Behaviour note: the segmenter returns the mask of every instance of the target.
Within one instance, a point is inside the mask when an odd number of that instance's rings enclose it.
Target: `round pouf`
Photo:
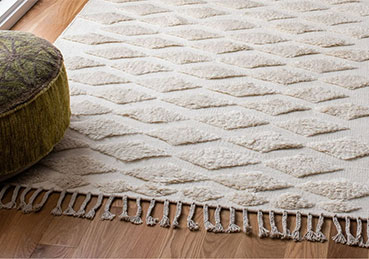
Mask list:
[[[0,30],[0,180],[4,180],[22,171],[31,166],[48,154],[61,139],[70,122],[70,103],[67,76],[60,51],[47,41],[37,37],[29,33]]]

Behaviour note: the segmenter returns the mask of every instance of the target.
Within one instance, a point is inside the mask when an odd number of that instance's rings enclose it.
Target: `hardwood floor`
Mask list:
[[[58,199],[57,195],[53,193],[40,213],[23,214],[19,211],[13,210],[0,210],[0,257],[33,257],[37,258],[70,257],[101,257],[105,258],[124,257],[130,257],[141,258],[145,257],[166,258],[182,257],[201,258],[216,258],[220,257],[237,258],[298,258],[302,257],[319,258],[367,258],[369,249],[336,244],[330,238],[336,233],[332,223],[328,220],[324,227],[324,232],[328,234],[329,241],[322,243],[283,241],[285,240],[259,239],[256,232],[257,221],[255,213],[250,215],[251,223],[254,227],[252,236],[248,236],[242,233],[228,234],[220,234],[208,233],[202,228],[197,232],[188,231],[185,225],[186,217],[182,216],[179,229],[165,229],[158,226],[150,227],[143,225],[135,225],[117,220],[109,221],[100,221],[101,209],[93,221],[65,216],[57,217],[50,214]],[[88,0],[41,0],[13,27],[14,30],[28,31],[53,42],[68,25]],[[114,201],[112,209],[113,213],[120,213],[121,209],[120,201]],[[162,209],[162,204],[158,204],[154,211],[154,216],[160,217]],[[202,214],[199,208],[196,214],[196,222],[202,223]],[[224,211],[222,215],[222,222],[228,222],[228,212]],[[129,204],[133,211],[136,205],[132,200]],[[187,215],[189,208],[184,206],[183,215]],[[172,219],[175,208],[173,204],[170,211]],[[144,211],[148,208],[148,203],[143,203]],[[81,197],[77,202],[76,207],[82,202]],[[64,202],[64,207],[68,202],[69,196]],[[282,222],[277,222],[280,230]],[[303,222],[304,231],[307,223]],[[268,221],[264,221],[269,229]],[[5,199],[10,199],[9,193]],[[237,218],[243,217],[238,213]]]

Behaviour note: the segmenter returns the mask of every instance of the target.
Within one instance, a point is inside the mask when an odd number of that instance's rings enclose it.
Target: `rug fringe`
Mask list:
[[[190,207],[189,216],[188,214],[187,221],[187,228],[192,231],[196,231],[199,230],[199,226],[198,225],[193,219],[195,212],[196,208],[196,204],[194,203],[192,203]]]
[[[151,214],[155,206],[156,201],[154,200],[156,199],[151,199],[149,207],[147,213],[145,221],[146,221],[146,225],[151,226],[152,226],[156,225],[159,221],[159,219],[157,218],[152,217]]]
[[[308,214],[304,215],[307,222],[306,233],[301,237],[301,230],[302,215],[300,211],[296,211],[296,219],[294,231],[292,233],[289,228],[288,217],[290,212],[284,211],[280,214],[272,210],[269,211],[257,210],[258,237],[263,238],[268,237],[272,238],[289,239],[296,241],[307,240],[313,242],[325,242],[327,238],[322,229],[326,219],[323,214],[317,215]],[[37,212],[41,210],[54,190],[52,189],[46,191],[42,188],[32,189],[31,187],[15,185],[12,194],[11,200],[4,205],[3,200],[6,194],[13,185],[3,185],[0,191],[0,209],[18,208],[24,213]],[[64,191],[56,191],[59,195],[57,203],[51,214],[56,216],[65,215],[93,219],[96,213],[103,204],[104,194],[98,194],[97,200],[93,207],[86,213],[86,208],[92,198],[92,193],[81,193],[75,190],[73,193]],[[354,246],[369,248],[369,218],[365,219],[366,223],[366,241],[364,241],[363,226],[363,219],[358,217],[354,218],[347,216],[339,218],[345,220],[345,235],[338,216],[334,214],[331,218],[336,229],[337,234],[331,238],[337,243]],[[174,229],[179,227],[179,219],[182,213],[183,201],[177,201],[176,206],[176,211],[172,223],[170,221],[170,202],[168,199],[164,200],[151,199],[145,218],[146,225],[151,226],[158,224],[162,227],[169,228],[171,225]],[[209,232],[220,233],[232,233],[241,232],[241,227],[236,224],[236,209],[233,207],[229,207],[229,224],[225,230],[222,224],[221,213],[223,208],[219,205],[215,207],[214,220],[214,224],[210,221],[208,204],[204,204],[203,209],[204,229]],[[119,220],[128,221],[134,224],[142,224],[143,221],[141,217],[143,212],[140,197],[136,198],[136,213],[133,217],[128,215],[128,198],[125,194],[122,198],[123,205],[122,212],[119,216]],[[114,201],[119,196],[113,195],[109,195],[100,219],[104,220],[113,220],[116,216],[110,210]],[[192,231],[199,230],[199,226],[194,220],[195,213],[197,204],[193,202],[190,205],[190,209],[187,218],[187,228]],[[248,215],[249,211],[247,208],[242,208],[242,231],[246,234],[251,234],[252,230]],[[161,219],[155,218],[151,215],[157,202],[163,202],[163,214]],[[78,195],[85,195],[84,200],[77,211],[74,209]],[[67,193],[72,194],[67,207],[64,211],[61,209]],[[269,213],[270,229],[265,228],[263,213]],[[276,222],[276,217],[281,217],[282,225],[282,231],[279,231]],[[351,231],[351,221],[356,220],[356,231],[355,236]],[[314,231],[313,221],[314,217],[319,217]],[[40,203],[35,204],[36,198],[42,195]],[[26,196],[33,190],[28,202],[26,200]],[[17,199],[19,195],[19,203],[17,207]]]
[[[168,228],[170,227],[169,210],[169,201],[167,200],[164,201],[163,216],[159,223],[161,227]]]
[[[174,228],[178,228],[179,226],[179,219],[181,215],[182,211],[182,202],[180,201],[178,201],[176,207],[176,213],[172,223],[172,227]]]

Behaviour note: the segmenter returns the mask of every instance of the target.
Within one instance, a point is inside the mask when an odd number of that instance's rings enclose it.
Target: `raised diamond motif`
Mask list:
[[[369,36],[369,28],[365,26],[361,26],[355,25],[357,26],[353,26],[344,28],[340,28],[340,32],[359,39],[368,38]]]
[[[315,2],[305,1],[297,1],[293,2],[289,1],[290,2],[282,3],[280,7],[285,8],[292,11],[304,12],[313,11],[324,10],[328,9],[328,8],[319,4],[313,3]]]
[[[245,50],[250,50],[251,48],[244,44],[241,44],[233,42],[228,40],[224,40],[220,39],[221,40],[211,40],[195,42],[193,46],[193,47],[197,48],[214,53],[218,54],[235,52]]]
[[[323,30],[319,28],[314,26],[294,21],[295,22],[287,21],[283,22],[280,22],[274,25],[279,30],[289,33],[296,34],[301,34],[309,32],[314,32]]]
[[[61,141],[56,145],[55,146],[53,150],[54,152],[58,152],[71,149],[82,148],[88,147],[88,144],[78,138],[72,137],[69,130],[68,130]]]
[[[344,94],[336,91],[332,91],[328,89],[321,87],[308,87],[304,88],[300,88],[292,89],[284,92],[284,94],[298,98],[311,102],[317,103],[335,99],[348,97]]]
[[[110,112],[113,111],[109,108],[96,103],[91,102],[87,100],[83,100],[85,101],[77,102],[73,102],[71,105],[71,111],[73,115],[92,115],[105,114]]]
[[[193,144],[211,141],[217,140],[220,138],[216,136],[207,132],[189,127],[185,127],[173,127],[166,129],[161,129],[148,132],[146,134],[150,136],[158,138],[174,146],[178,145]]]
[[[238,97],[252,96],[256,96],[272,94],[276,93],[276,91],[272,89],[265,87],[261,85],[255,85],[254,83],[250,82],[244,82],[236,84],[228,84],[224,82],[224,84],[214,85],[210,85],[206,87],[209,89],[218,92]]]
[[[99,183],[95,185],[101,192],[106,193],[123,193],[131,190],[132,188],[132,186],[128,185],[126,181],[127,180],[114,180],[107,182],[103,183]]]
[[[277,127],[278,126],[285,129],[300,135],[307,136],[314,136],[319,134],[330,133],[343,130],[347,130],[349,128],[341,126],[334,123],[319,120],[311,118],[304,118],[302,119],[295,119],[277,123]]]
[[[330,77],[325,78],[322,80],[328,83],[336,85],[352,90],[358,89],[360,88],[369,86],[369,78],[363,76],[350,74],[348,75],[338,75]]]
[[[167,4],[181,6],[186,5],[201,4],[205,3],[204,1],[200,0],[160,0],[163,2]]]
[[[257,79],[268,81],[281,84],[286,85],[303,82],[307,82],[311,81],[316,80],[315,78],[305,73],[296,72],[296,71],[289,69],[289,70],[282,68],[278,68],[274,69],[268,69],[268,71],[261,71],[253,73],[249,76],[251,76]]]
[[[166,101],[186,108],[195,109],[214,107],[220,107],[224,106],[233,105],[234,103],[225,99],[217,98],[202,94],[192,94],[188,95],[175,97],[167,97],[162,99]]]
[[[124,21],[129,21],[133,19],[129,17],[124,15],[113,12],[109,12],[105,13],[97,13],[85,15],[80,16],[85,19],[100,23],[107,25],[108,25]]]
[[[347,70],[357,68],[347,63],[340,62],[332,60],[322,59],[324,58],[320,58],[318,59],[313,59],[295,62],[294,65],[300,68],[302,68],[313,72],[320,73],[325,73],[330,72]]]
[[[358,62],[362,62],[368,60],[369,60],[369,50],[357,49],[343,49],[339,50],[333,50],[326,53],[325,54],[341,58],[349,60]]]
[[[194,63],[207,61],[211,60],[206,56],[202,55],[189,50],[183,49],[181,51],[175,50],[169,50],[165,52],[161,52],[161,53],[157,55],[158,57],[169,61],[177,64],[181,64]]]
[[[170,195],[175,193],[178,191],[175,189],[164,186],[152,183],[147,183],[145,184],[144,184],[135,188],[136,187],[132,187],[132,191],[137,193],[145,195],[149,197],[157,197]]]
[[[287,40],[279,36],[274,35],[266,33],[261,33],[257,32],[253,33],[249,32],[251,33],[247,33],[235,34],[231,36],[237,40],[246,42],[259,45],[276,43],[281,42],[287,41]]]
[[[227,64],[229,64],[246,68],[256,68],[260,67],[277,66],[284,65],[284,63],[275,59],[268,58],[261,55],[255,54],[236,54],[238,55],[230,56],[221,59],[221,61]]]
[[[332,201],[319,203],[319,207],[327,211],[337,213],[347,213],[361,209],[361,207],[357,206],[354,204],[338,200],[334,200],[336,201]]]
[[[115,47],[111,48],[100,49],[88,51],[86,53],[91,55],[108,59],[112,60],[117,59],[128,58],[141,57],[145,56],[145,54],[141,52],[137,51],[124,47]]]
[[[196,173],[181,169],[181,168],[169,163],[164,165],[155,165],[148,167],[137,168],[124,171],[122,171],[123,174],[138,178],[142,180],[156,183],[171,184],[175,184],[207,180],[207,177]]]
[[[136,25],[129,25],[123,24],[125,25],[121,25],[111,26],[103,28],[103,30],[110,32],[127,36],[132,36],[143,35],[154,34],[158,33],[156,31],[142,26]]]
[[[260,162],[249,155],[251,154],[243,152],[236,152],[230,149],[221,147],[217,147],[213,148],[208,148],[188,151],[180,153],[179,156],[182,159],[199,166],[210,170],[214,170],[216,169],[233,167],[238,166],[244,166],[252,164],[256,164]]]
[[[219,15],[223,15],[226,14],[225,12],[208,7],[194,7],[196,8],[190,7],[192,8],[182,9],[181,12],[194,18],[201,19]]]
[[[243,21],[230,19],[221,19],[223,20],[210,21],[204,24],[207,26],[223,31],[231,31],[238,30],[251,29],[255,27],[255,25],[251,23]]]
[[[101,71],[93,73],[90,72],[86,73],[70,74],[69,76],[69,80],[76,82],[85,84],[98,86],[99,85],[104,85],[113,84],[126,83],[130,82],[128,80],[112,74]]]
[[[337,179],[333,180],[317,181],[314,182],[312,181],[304,183],[298,186],[300,188],[306,191],[326,197],[333,200],[348,200],[368,196],[369,194],[369,188],[366,186],[355,182],[349,181],[346,179]]]
[[[150,4],[142,3],[138,3],[140,4],[132,5],[126,5],[120,9],[125,12],[131,12],[137,15],[141,15],[141,16],[159,13],[168,12],[169,10]]]
[[[146,158],[164,157],[169,156],[166,152],[157,148],[148,145],[142,142],[131,142],[125,141],[127,142],[117,142],[106,144],[99,144],[92,148],[107,155],[112,156],[122,161],[126,162],[130,162],[140,160]]]
[[[273,202],[273,205],[278,208],[288,210],[294,210],[314,207],[314,204],[306,200],[300,195],[296,193],[294,193],[286,192],[277,197]]]
[[[290,185],[284,181],[269,177],[260,172],[245,172],[241,173],[238,173],[230,175],[224,174],[220,175],[220,174],[216,175],[212,180],[218,183],[237,190],[245,190],[257,192],[262,191],[275,190],[282,189],[290,187]]]
[[[252,116],[245,112],[235,111],[229,111],[231,112],[226,112],[208,116],[202,117],[197,119],[200,120],[200,121],[211,125],[229,130],[234,129],[252,127],[268,124],[268,122],[258,118]]]
[[[318,15],[308,16],[305,17],[305,19],[315,22],[322,23],[328,25],[335,25],[349,23],[353,23],[360,22],[360,19],[356,19],[352,17],[348,17],[340,14],[335,13],[331,12],[333,13],[326,13]]]
[[[221,79],[235,77],[244,76],[247,75],[243,72],[241,72],[234,70],[229,69],[219,65],[213,65],[209,64],[207,65],[201,65],[182,68],[181,72],[205,79]]]
[[[335,157],[341,159],[345,160],[349,160],[362,157],[369,155],[369,146],[361,141],[359,141],[349,138],[340,138],[342,139],[337,139],[326,141],[307,143],[308,147]]]
[[[316,50],[311,48],[293,45],[278,45],[264,46],[259,50],[269,53],[283,57],[290,58],[302,56],[307,55],[316,54],[319,52]]]
[[[153,97],[145,93],[136,91],[131,89],[128,89],[120,87],[108,86],[106,86],[102,88],[94,89],[93,91],[89,92],[89,96],[90,95],[102,98],[118,104],[124,104],[138,102],[142,101],[155,99],[155,97]]]
[[[168,34],[182,38],[189,40],[202,40],[207,39],[216,38],[220,37],[220,35],[202,30],[198,29],[182,29],[180,30],[172,31],[168,32]]]
[[[223,196],[222,194],[216,191],[212,190],[213,189],[209,186],[193,186],[195,187],[186,188],[182,190],[183,195],[191,199],[195,200],[199,202],[204,202],[208,201],[215,200],[222,198]]]
[[[343,46],[352,45],[352,43],[350,43],[342,39],[337,38],[325,35],[321,36],[317,36],[300,38],[299,40],[300,42],[308,44],[322,47],[327,48],[332,47]]]
[[[336,8],[334,9],[341,12],[349,12],[353,15],[357,15],[358,14],[362,16],[369,16],[369,6],[361,4],[357,4],[343,5]]]
[[[227,196],[228,200],[229,200],[239,205],[244,206],[256,206],[264,204],[269,202],[266,199],[261,196],[257,194],[252,193],[247,191],[242,191],[244,192],[235,192],[228,195]]]
[[[135,75],[140,75],[159,72],[169,71],[169,69],[158,63],[144,60],[135,60],[133,61],[129,61],[113,64],[112,67],[122,71],[128,73]]]
[[[99,117],[94,117],[94,118],[81,121],[75,121],[71,123],[70,128],[79,132],[86,135],[92,139],[99,140],[108,137],[115,136],[119,136],[133,134],[137,133],[137,131],[127,126],[122,123],[116,121],[116,120]]]
[[[180,121],[185,119],[183,116],[173,112],[165,109],[161,107],[149,107],[147,108],[138,109],[132,110],[127,110],[122,112],[118,112],[118,114],[132,118],[136,120],[137,120],[148,123],[165,123],[175,121]]]
[[[93,60],[88,59],[83,57],[78,56],[74,56],[74,57],[65,58],[65,62],[66,68],[70,70],[74,70],[92,67],[95,67],[104,66],[104,64],[100,62]]]
[[[182,44],[174,41],[161,38],[160,38],[156,36],[144,36],[146,37],[139,38],[135,38],[127,42],[130,44],[135,45],[136,45],[141,47],[155,49],[159,49],[169,47],[182,46]]]
[[[69,35],[63,36],[63,39],[76,42],[85,44],[94,45],[109,43],[117,43],[122,41],[111,37],[110,37],[95,33],[87,33],[89,34],[75,35]]]
[[[318,158],[307,155],[301,154],[297,155],[288,157],[284,157],[266,161],[265,164],[267,166],[285,173],[299,178],[312,175],[335,172],[343,169]]]
[[[241,9],[250,8],[260,7],[264,5],[258,2],[247,0],[229,0],[227,1],[218,1],[218,3],[228,7],[231,8]]]
[[[268,131],[261,132],[239,136],[233,136],[228,138],[227,140],[233,143],[238,145],[243,146],[249,149],[260,152],[268,152],[282,149],[301,148],[302,144],[284,137],[280,134],[274,132]]]
[[[55,158],[51,158],[49,157],[45,159],[41,160],[41,164],[45,166],[63,174],[67,172],[70,174],[80,175],[103,174],[115,171],[111,168],[110,168],[103,163],[95,159],[91,159],[88,155],[82,155],[80,156],[67,156]]]
[[[323,107],[320,108],[319,111],[333,116],[336,116],[343,119],[350,120],[358,118],[363,117],[369,116],[369,108],[351,103],[342,103],[344,104],[331,105]]]
[[[270,10],[264,9],[266,10],[262,10],[254,11],[246,13],[246,15],[249,15],[256,18],[268,21],[277,20],[283,19],[294,18],[295,16],[284,13],[278,11]]]
[[[322,0],[325,2],[329,4],[335,5],[348,3],[359,2],[359,0]]]
[[[166,93],[164,92],[169,92],[183,90],[196,88],[200,87],[189,81],[182,79],[178,77],[179,76],[175,77],[169,76],[171,77],[162,77],[152,78],[144,80],[139,81],[140,84],[148,88],[150,88],[156,91]]]
[[[174,26],[190,24],[190,22],[186,19],[182,17],[172,14],[165,14],[165,15],[153,17],[150,17],[143,19],[143,21],[152,24],[154,24],[158,25],[162,27],[170,27]]]
[[[256,102],[252,102],[244,103],[241,105],[247,108],[252,109],[272,115],[277,115],[284,114],[297,111],[302,111],[309,110],[310,108],[291,102],[280,99],[271,99],[269,100]]]

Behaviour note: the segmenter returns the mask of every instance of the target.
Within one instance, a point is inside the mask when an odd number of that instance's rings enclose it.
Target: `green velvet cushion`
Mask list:
[[[28,33],[0,30],[0,181],[22,171],[35,163],[50,152],[55,144],[61,140],[70,121],[69,92],[66,72],[63,63],[63,59],[60,51],[47,41]]]

